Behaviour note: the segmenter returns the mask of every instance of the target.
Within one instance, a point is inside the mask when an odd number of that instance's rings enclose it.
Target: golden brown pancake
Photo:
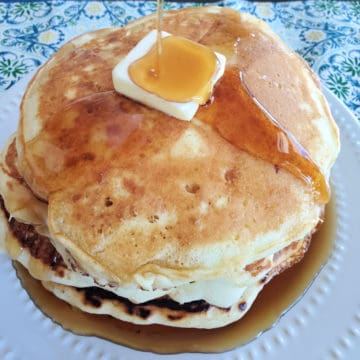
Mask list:
[[[186,327],[219,327],[239,319],[246,311],[239,306],[245,302],[247,310],[266,281],[300,259],[305,252],[311,235],[321,219],[323,206],[309,183],[273,163],[236,147],[206,121],[207,107],[202,107],[191,122],[183,122],[140,104],[115,92],[111,81],[111,70],[155,25],[154,15],[131,23],[123,28],[111,28],[85,34],[64,45],[37,73],[29,85],[22,101],[20,123],[16,139],[17,154],[12,161],[3,160],[0,188],[6,211],[21,223],[31,223],[40,234],[46,235],[67,266],[64,281],[44,270],[32,272],[32,276],[45,281],[44,285],[58,296],[86,311],[104,313],[135,323],[156,323]],[[302,145],[327,180],[339,150],[338,131],[314,75],[301,58],[283,44],[267,25],[252,16],[225,9],[211,7],[180,10],[164,14],[164,31],[197,41],[226,56],[228,68],[244,74],[247,87],[256,98]],[[155,300],[154,309],[148,317],[129,316],[124,308],[108,298],[95,310],[84,303],[81,292],[74,288],[89,288],[89,283],[138,304]],[[23,218],[14,215],[19,199],[9,185],[15,182],[31,201],[21,206]],[[164,297],[169,297],[180,306],[175,315],[159,305]],[[188,312],[185,306],[193,301],[205,301],[209,306],[202,312]],[[45,202],[45,217],[36,225],[32,219]],[[5,170],[13,165],[23,181],[18,181],[13,173]],[[24,266],[33,260],[22,261]]]

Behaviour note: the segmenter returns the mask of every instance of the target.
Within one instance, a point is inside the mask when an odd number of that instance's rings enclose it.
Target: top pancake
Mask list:
[[[134,102],[114,92],[111,76],[112,69],[121,59],[155,24],[154,16],[135,21],[124,28],[105,29],[83,35],[66,44],[38,72],[30,84],[23,98],[17,144],[19,156],[18,169],[35,194],[49,202],[48,222],[52,236],[74,256],[89,273],[115,281],[135,280],[144,287],[165,286],[190,279],[230,276],[242,269],[243,265],[261,258],[310,233],[318,222],[321,210],[308,186],[290,174],[235,148],[209,126],[198,120],[183,122]],[[228,64],[238,66],[246,75],[246,84],[265,107],[293,133],[327,177],[339,150],[338,133],[312,72],[299,57],[282,43],[264,23],[249,15],[218,8],[193,8],[164,14],[164,30],[199,42],[227,56]]]

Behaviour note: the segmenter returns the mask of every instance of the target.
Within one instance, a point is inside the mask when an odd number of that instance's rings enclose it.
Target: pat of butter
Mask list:
[[[112,77],[115,90],[120,93],[130,98],[181,120],[191,120],[195,114],[199,106],[199,104],[193,101],[185,102],[175,102],[166,100],[158,96],[143,89],[133,82],[129,75],[128,70],[130,65],[147,54],[153,47],[156,43],[157,37],[157,30],[152,30],[129,52],[125,58],[118,63],[113,70]],[[218,68],[211,81],[212,87],[224,74],[226,59],[224,55],[215,52],[218,62]],[[172,35],[164,31],[161,33],[163,38]]]

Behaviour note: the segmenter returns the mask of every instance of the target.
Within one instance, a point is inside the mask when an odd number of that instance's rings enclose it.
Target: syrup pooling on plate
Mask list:
[[[213,51],[209,48],[178,36],[169,36],[161,39],[161,52],[159,53],[159,45],[154,46],[146,55],[129,66],[129,74],[134,83],[141,87],[145,90],[167,100],[177,102],[185,102],[192,101],[202,104],[206,102],[210,96],[212,85],[212,81],[217,69],[217,58]],[[158,45],[160,40],[157,40]]]
[[[306,151],[287,130],[268,113],[260,107],[247,87],[242,74],[237,67],[227,68],[223,77],[214,90],[212,101],[207,105],[199,108],[196,117],[209,124],[225,139],[242,151],[273,164],[278,168],[283,168],[312,186],[318,200],[322,203],[326,203],[329,198],[329,189],[325,178],[318,167],[310,158]]]

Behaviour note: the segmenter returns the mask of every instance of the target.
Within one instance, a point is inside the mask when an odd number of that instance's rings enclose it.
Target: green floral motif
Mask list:
[[[353,16],[357,18],[360,18],[360,1],[354,1],[349,3],[350,7],[349,13]]]
[[[27,71],[27,67],[26,65],[21,63],[17,60],[13,62],[9,59],[5,59],[5,60],[0,61],[0,74],[5,76],[8,77],[14,77],[14,78],[20,75],[24,75]]]
[[[346,81],[341,75],[337,74],[331,74],[327,80],[327,84],[330,90],[334,92],[339,98],[346,99],[346,98],[349,94],[350,90],[349,85]]]
[[[30,15],[35,12],[40,10],[42,6],[42,4],[38,2],[27,2],[25,3],[15,3],[12,9],[11,10],[11,14],[15,16],[19,16]]]
[[[5,16],[6,21],[10,24],[20,24],[26,21],[31,21],[35,19],[39,19],[44,17],[49,14],[51,10],[51,6],[50,2],[38,1],[31,2],[15,2],[10,5],[12,6],[7,7],[6,11]]]
[[[350,73],[350,75],[354,77],[356,76],[360,77],[360,58],[356,57],[357,58],[349,58],[344,61],[342,65],[344,72]]]
[[[338,15],[341,14],[341,8],[337,2],[332,0],[327,0],[323,1],[318,1],[314,2],[314,8],[328,16]]]

